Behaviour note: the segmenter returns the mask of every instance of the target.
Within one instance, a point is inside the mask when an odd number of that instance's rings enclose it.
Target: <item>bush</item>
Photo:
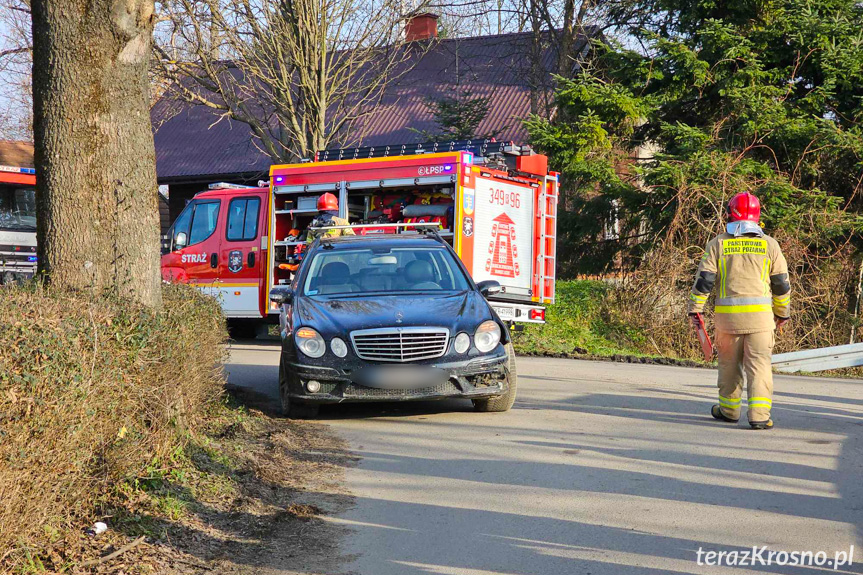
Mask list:
[[[185,286],[164,286],[164,309],[157,314],[127,302],[73,293],[61,293],[35,285],[0,288],[0,551],[0,572],[8,549],[7,566],[16,555],[13,550],[32,549],[92,522],[92,512],[120,492],[117,487],[142,475],[183,446],[190,432],[199,424],[208,405],[219,399],[222,388],[221,362],[226,332],[218,303]]]
[[[581,280],[557,281],[556,288],[556,303],[547,307],[546,325],[525,325],[525,332],[515,335],[514,342],[517,352],[524,354],[578,354],[601,355],[628,354],[639,355],[644,352],[651,353],[644,347],[644,338],[639,331],[618,320],[608,303],[617,289],[613,285],[602,281]]]

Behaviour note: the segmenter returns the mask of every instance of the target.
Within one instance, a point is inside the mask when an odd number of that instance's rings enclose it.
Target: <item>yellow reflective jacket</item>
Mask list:
[[[717,330],[734,334],[745,334],[771,330],[775,329],[774,316],[787,319],[790,315],[790,288],[787,263],[776,240],[766,235],[748,234],[735,236],[729,233],[722,233],[708,243],[698,269],[688,304],[688,313],[702,313],[710,292],[716,287],[715,312],[714,322]]]
[[[328,214],[323,214],[314,218],[310,226],[311,227],[342,226],[347,226],[351,223],[346,219]],[[352,229],[348,228],[346,229],[331,229],[323,232],[319,230],[308,230],[306,241],[307,245],[312,243],[318,237],[325,235],[328,237],[339,237],[345,235],[356,235]]]

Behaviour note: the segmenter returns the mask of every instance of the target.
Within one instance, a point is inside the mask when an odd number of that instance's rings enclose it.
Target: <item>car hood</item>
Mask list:
[[[302,296],[295,299],[295,311],[299,326],[310,326],[329,336],[346,335],[353,330],[389,327],[410,327],[425,326],[446,327],[453,334],[463,330],[474,330],[479,323],[492,317],[488,304],[480,293],[471,291],[443,294],[374,294],[346,297]]]

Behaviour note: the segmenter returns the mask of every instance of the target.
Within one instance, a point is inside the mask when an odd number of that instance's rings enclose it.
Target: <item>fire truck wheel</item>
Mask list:
[[[500,396],[488,399],[479,399],[473,400],[474,408],[480,412],[504,412],[510,410],[515,401],[517,390],[517,376],[515,354],[512,342],[505,345],[508,357],[508,365],[509,373],[507,381],[508,385],[508,391]]]
[[[293,400],[289,397],[288,388],[288,377],[290,377],[280,361],[279,374],[279,383],[282,415],[291,419],[312,419],[317,417],[320,406],[317,404],[304,403]]]

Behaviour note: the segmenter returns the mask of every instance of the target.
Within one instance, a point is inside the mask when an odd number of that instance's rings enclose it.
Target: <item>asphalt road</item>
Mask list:
[[[322,416],[362,459],[347,472],[348,487],[356,497],[356,506],[330,521],[349,526],[354,532],[342,542],[341,552],[351,558],[345,571],[358,575],[501,575],[721,573],[863,573],[863,381],[777,376],[774,413],[777,429],[760,432],[714,421],[707,412],[715,398],[715,370],[549,359],[519,358],[519,396],[512,411],[502,414],[474,414],[468,401],[325,407]],[[824,551],[829,559],[855,545],[853,566],[800,567],[775,565],[737,568],[698,565],[698,551],[742,551],[765,545],[764,562],[770,551]],[[230,383],[276,400],[278,350],[273,344],[235,344],[228,370]]]

